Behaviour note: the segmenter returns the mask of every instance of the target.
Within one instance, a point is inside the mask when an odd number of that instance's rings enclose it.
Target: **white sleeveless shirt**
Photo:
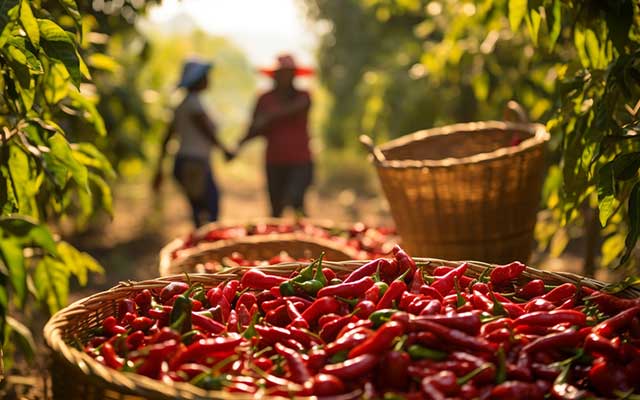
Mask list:
[[[195,124],[193,115],[206,113],[203,105],[197,93],[193,92],[189,92],[182,102],[176,109],[174,114],[175,124],[174,129],[180,139],[180,145],[177,155],[208,160],[213,147],[211,140],[207,138],[207,134],[204,132]]]

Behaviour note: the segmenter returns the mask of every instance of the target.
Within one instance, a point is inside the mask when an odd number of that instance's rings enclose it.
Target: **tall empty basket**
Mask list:
[[[410,254],[448,259],[473,259],[496,263],[504,263],[515,260],[526,261],[530,256],[545,164],[545,146],[550,136],[541,124],[489,121],[451,125],[417,132],[375,147],[368,141],[377,171],[404,246]]]

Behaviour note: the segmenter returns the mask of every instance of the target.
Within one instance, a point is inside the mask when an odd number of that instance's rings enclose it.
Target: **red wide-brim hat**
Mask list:
[[[277,56],[277,60],[275,64],[269,67],[258,68],[259,72],[272,78],[278,70],[293,70],[295,76],[310,76],[314,74],[313,68],[307,67],[303,67],[297,66],[293,56],[287,54],[285,55]]]

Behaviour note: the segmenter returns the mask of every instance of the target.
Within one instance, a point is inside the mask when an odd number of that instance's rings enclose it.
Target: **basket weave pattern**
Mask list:
[[[503,264],[515,260],[526,261],[530,256],[544,170],[544,147],[549,135],[541,125],[503,122],[481,122],[455,125],[422,131],[397,139],[378,147],[385,159],[374,159],[380,180],[404,246],[410,254],[435,256],[448,259],[476,259]],[[513,139],[522,141],[513,145]]]
[[[102,365],[73,345],[86,342],[94,328],[101,326],[101,320],[110,315],[115,315],[117,300],[127,298],[144,289],[160,289],[172,281],[185,279],[185,275],[176,275],[154,280],[122,283],[114,288],[77,301],[54,315],[43,329],[46,342],[53,352],[52,375],[54,398],[73,400],[121,399],[134,400],[146,398],[164,400],[180,398],[187,399],[249,399],[255,396],[242,396],[219,391],[206,391],[195,386],[183,383],[166,384],[146,377],[128,373],[119,372]],[[573,274],[548,272],[531,268],[527,268],[520,279],[521,283],[534,279],[542,279],[546,284],[558,285],[569,282],[597,289],[603,288],[605,284],[599,281]],[[217,274],[194,274],[189,276],[192,282],[202,282],[205,287],[212,287],[224,281],[240,277],[249,267],[236,267]],[[367,262],[362,260],[342,262],[323,262],[323,266],[331,268],[340,276],[345,275]],[[293,271],[304,267],[309,263],[285,263],[261,268],[265,272],[287,276]],[[416,258],[416,262],[430,273],[439,266],[458,266],[459,262],[436,259]],[[470,262],[466,275],[477,277],[486,269],[494,267],[486,263]],[[640,291],[630,288],[618,295],[625,297],[640,297]],[[266,396],[264,398],[273,400],[278,398]]]

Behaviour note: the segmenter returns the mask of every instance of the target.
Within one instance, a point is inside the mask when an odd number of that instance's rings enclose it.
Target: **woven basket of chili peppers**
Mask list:
[[[336,261],[344,261],[356,258],[358,252],[348,246],[326,239],[310,237],[303,234],[292,234],[253,236],[235,239],[201,243],[182,252],[181,257],[168,264],[163,264],[160,268],[160,276],[174,275],[182,273],[213,272],[219,272],[224,266],[256,266],[262,263],[269,264],[276,264],[287,261],[306,260],[317,254],[324,253],[327,260]]]
[[[640,303],[638,290],[629,288],[615,296],[604,292],[604,283],[572,274],[544,272],[516,262],[500,266],[476,262],[458,262],[421,258],[412,259],[397,246],[391,258],[363,261],[290,263],[254,268],[235,267],[218,274],[175,276],[150,281],[125,283],[80,301],[55,314],[45,328],[45,337],[55,356],[52,369],[54,397],[62,399],[168,398],[333,398],[481,399],[616,398],[640,391]]]
[[[339,224],[329,220],[306,219],[290,220],[283,218],[260,218],[246,221],[235,221],[231,220],[207,224],[199,228],[187,236],[174,239],[162,248],[159,255],[159,268],[161,277],[167,275],[172,263],[178,263],[185,256],[191,253],[193,248],[206,243],[213,243],[224,240],[238,240],[253,236],[261,236],[276,237],[280,235],[297,234],[312,238],[329,240],[341,247],[348,247],[353,259],[372,259],[389,253],[394,244],[400,243],[393,228],[385,227],[370,227],[361,223],[347,224]]]
[[[545,164],[544,154],[549,135],[542,125],[492,121],[450,125],[424,130],[401,137],[374,148],[370,139],[364,137],[362,142],[369,146],[377,172],[404,247],[413,254],[450,259],[471,259],[502,264],[514,260],[528,260],[531,255],[534,231]]]

